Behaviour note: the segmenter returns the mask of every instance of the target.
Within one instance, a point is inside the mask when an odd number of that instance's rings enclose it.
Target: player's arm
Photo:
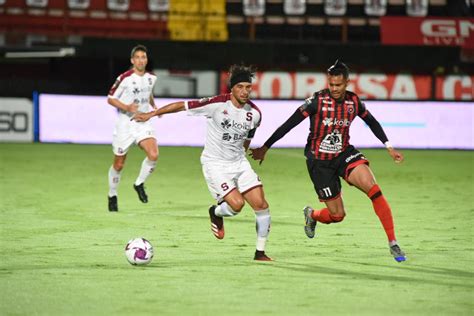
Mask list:
[[[151,93],[149,102],[153,109],[156,110],[157,110],[157,107],[154,101],[153,93],[152,95]]]
[[[250,145],[251,141],[250,139],[246,139],[243,144],[243,145],[245,152],[248,150]]]
[[[304,120],[306,117],[300,109],[297,109],[293,114],[293,115],[289,117],[287,121],[278,128],[275,131],[265,143],[262,147],[249,150],[251,151],[250,156],[255,160],[260,160],[260,164],[262,163],[265,157],[266,153],[271,147],[277,141],[282,138],[292,129]]]
[[[164,114],[179,112],[185,110],[185,103],[184,101],[181,101],[177,102],[171,103],[160,108],[156,110],[146,113],[139,113],[135,115],[133,119],[136,121],[141,122],[147,121],[153,117],[154,116],[160,116]]]
[[[138,108],[138,104],[134,103],[129,104],[125,104],[118,99],[117,98],[109,97],[108,98],[108,103],[116,108],[125,112],[136,113]]]
[[[381,125],[371,113],[367,111],[365,116],[361,117],[364,121],[369,127],[374,135],[385,145],[389,154],[396,163],[401,163],[404,159],[403,154],[394,149],[394,148],[390,143]]]

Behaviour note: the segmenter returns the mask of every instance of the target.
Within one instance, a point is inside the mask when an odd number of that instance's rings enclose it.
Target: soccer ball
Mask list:
[[[145,265],[150,263],[154,255],[153,247],[149,241],[144,238],[135,238],[130,240],[127,244],[125,248],[125,254],[127,259],[130,264],[135,265]]]

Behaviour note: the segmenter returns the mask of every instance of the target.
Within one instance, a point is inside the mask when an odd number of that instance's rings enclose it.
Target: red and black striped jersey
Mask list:
[[[305,117],[310,117],[310,132],[308,136],[305,151],[305,155],[310,158],[322,160],[329,160],[336,157],[349,146],[349,130],[352,122],[357,115],[362,118],[366,117],[369,113],[365,106],[356,94],[350,91],[346,91],[344,99],[336,100],[331,97],[329,89],[325,89],[317,92],[311,97],[307,99],[299,109]]]

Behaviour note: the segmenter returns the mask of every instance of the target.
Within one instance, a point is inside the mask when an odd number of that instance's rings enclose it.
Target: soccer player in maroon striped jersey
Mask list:
[[[387,235],[390,251],[397,262],[406,261],[405,253],[400,249],[395,236],[394,226],[391,209],[375,180],[367,159],[349,143],[349,131],[352,121],[358,116],[368,125],[376,137],[386,146],[388,153],[397,164],[403,161],[403,155],[393,148],[380,124],[366,108],[355,93],[346,90],[349,80],[349,69],[344,63],[337,61],[327,70],[328,88],[317,92],[305,101],[286,122],[277,129],[261,148],[251,149],[251,155],[253,159],[263,161],[268,150],[277,141],[307,117],[310,117],[310,131],[305,149],[305,153],[308,171],[319,199],[326,204],[326,208],[315,210],[308,206],[304,208],[305,224],[305,233],[310,238],[314,238],[317,221],[326,224],[341,222],[345,216],[345,210],[341,194],[341,186],[340,177],[367,194],[372,201],[373,207]]]

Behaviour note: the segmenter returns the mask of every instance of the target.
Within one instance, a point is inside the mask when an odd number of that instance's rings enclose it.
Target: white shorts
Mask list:
[[[150,121],[145,122],[141,122],[131,121],[129,117],[124,115],[120,115],[114,129],[112,145],[114,154],[118,156],[125,155],[133,144],[137,144],[141,141],[148,138],[152,138],[156,139],[154,127],[152,125]]]
[[[240,193],[245,193],[256,187],[262,186],[262,182],[258,176],[254,171],[246,158],[240,160],[235,162],[206,162],[202,164],[203,173],[210,192],[213,197],[218,203],[224,200],[224,197],[234,189],[238,189]]]

